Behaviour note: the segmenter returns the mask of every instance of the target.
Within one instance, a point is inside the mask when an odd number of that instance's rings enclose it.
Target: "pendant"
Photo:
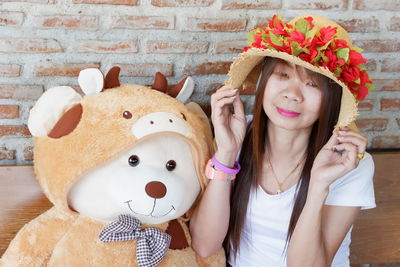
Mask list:
[[[276,194],[281,194],[282,192],[280,188],[278,190],[277,188]]]

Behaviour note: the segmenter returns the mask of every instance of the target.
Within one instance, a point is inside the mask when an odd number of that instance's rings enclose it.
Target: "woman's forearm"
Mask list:
[[[328,259],[324,243],[322,232],[322,211],[328,192],[328,188],[314,187],[310,186],[306,202],[295,228],[289,244],[287,262],[289,267],[297,266],[312,267],[319,267],[328,266]]]
[[[206,189],[198,206],[194,212],[190,222],[190,228],[192,239],[192,248],[202,257],[207,257],[213,255],[217,250],[221,248],[224,239],[227,233],[229,224],[230,208],[230,202],[231,182],[216,180],[211,180]],[[233,166],[235,159],[235,153],[221,154],[217,152],[216,157],[221,163],[227,166]]]

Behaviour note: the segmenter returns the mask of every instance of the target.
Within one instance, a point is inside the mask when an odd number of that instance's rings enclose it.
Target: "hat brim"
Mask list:
[[[298,65],[306,68],[310,70],[321,74],[331,79],[337,83],[342,87],[342,94],[340,111],[338,121],[335,126],[335,130],[341,127],[347,126],[356,131],[359,132],[354,122],[355,118],[359,115],[357,108],[357,103],[353,95],[345,84],[339,80],[326,68],[318,66],[315,66],[295,56],[283,52],[257,48],[251,48],[236,57],[230,67],[228,74],[228,78],[225,82],[226,85],[230,85],[234,88],[242,88],[242,85],[249,86],[255,86],[261,69],[261,65],[263,60],[266,56],[278,58]]]

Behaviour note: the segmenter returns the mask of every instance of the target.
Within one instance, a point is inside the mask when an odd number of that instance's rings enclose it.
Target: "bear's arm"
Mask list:
[[[56,244],[64,235],[72,224],[73,220],[77,217],[73,215],[63,213],[53,207],[27,224],[20,230],[12,241],[0,260],[0,267],[31,267],[46,266],[49,259]]]

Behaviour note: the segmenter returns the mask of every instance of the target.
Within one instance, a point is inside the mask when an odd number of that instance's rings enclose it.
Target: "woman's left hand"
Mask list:
[[[348,172],[356,168],[366,149],[367,139],[358,133],[351,131],[349,128],[345,127],[339,131],[335,131],[328,141],[319,152],[315,158],[311,172],[311,177],[310,184],[314,184],[317,183],[324,188],[327,189],[331,183]]]

